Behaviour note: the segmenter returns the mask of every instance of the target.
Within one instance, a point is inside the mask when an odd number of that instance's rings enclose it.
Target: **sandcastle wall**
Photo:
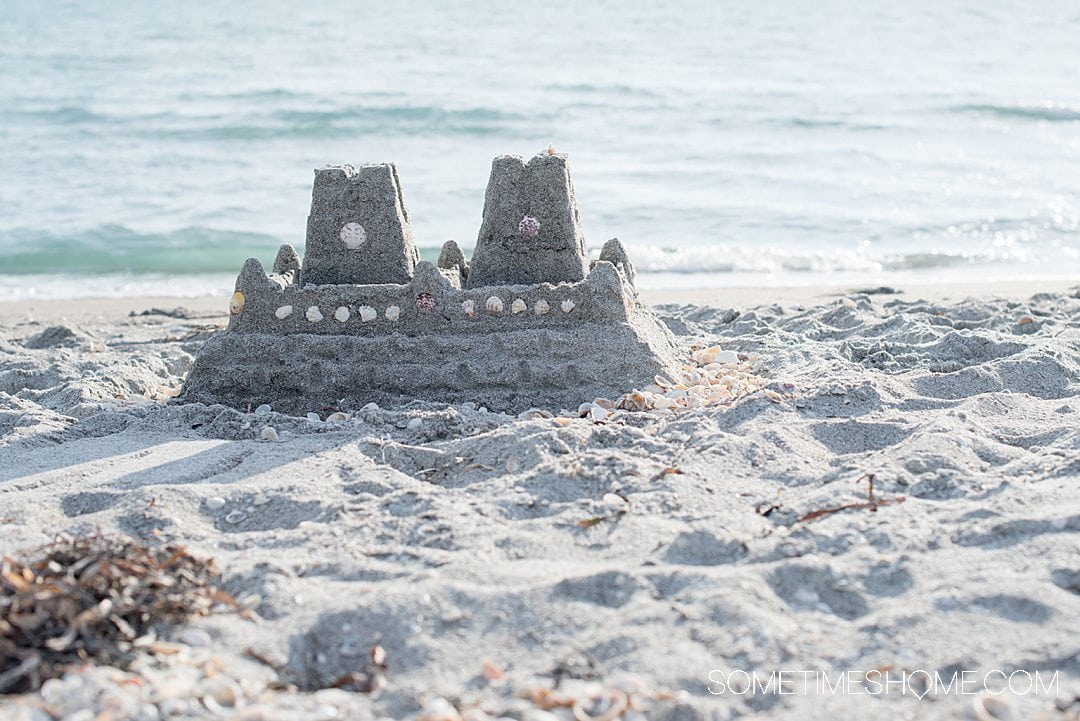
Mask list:
[[[379,336],[395,333],[407,335],[438,334],[487,334],[495,332],[544,328],[571,328],[584,322],[607,323],[627,322],[633,302],[631,293],[613,264],[599,263],[585,280],[575,283],[501,286],[467,289],[456,288],[428,263],[421,263],[414,278],[405,284],[353,285],[282,285],[267,279],[258,267],[242,274],[236,288],[244,299],[234,305],[228,332],[251,333]]]

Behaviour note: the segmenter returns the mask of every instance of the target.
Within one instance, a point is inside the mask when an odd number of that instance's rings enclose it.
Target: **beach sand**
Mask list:
[[[220,612],[171,633],[183,643],[136,663],[137,684],[108,669],[86,670],[24,697],[0,700],[0,716],[27,720],[44,698],[61,717],[85,705],[120,704],[132,718],[320,719],[505,717],[535,721],[591,717],[669,719],[790,718],[962,718],[979,705],[1003,718],[1076,719],[1080,706],[1080,287],[1068,283],[919,287],[864,294],[850,288],[727,289],[645,292],[683,344],[708,344],[759,356],[753,367],[776,395],[663,415],[620,413],[604,421],[521,420],[466,405],[371,409],[335,422],[170,402],[203,340],[226,322],[226,298],[35,301],[0,305],[0,546],[7,555],[42,545],[59,533],[118,532],[151,541],[172,541],[218,561],[228,591],[258,611],[255,621]],[[369,666],[372,646],[386,650],[385,686],[374,695],[325,686]],[[740,693],[745,673],[788,672],[786,692]],[[863,682],[835,688],[841,674],[874,671],[910,681],[881,691]],[[925,689],[927,679],[967,671],[965,687]],[[1003,684],[1001,670],[1015,691],[987,700]],[[869,503],[865,474],[873,474],[874,505]]]

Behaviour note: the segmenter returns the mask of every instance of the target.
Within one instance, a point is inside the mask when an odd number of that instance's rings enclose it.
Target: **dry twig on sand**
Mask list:
[[[815,510],[807,513],[796,519],[796,523],[811,521],[846,510],[866,510],[875,511],[882,506],[901,503],[907,499],[903,496],[899,496],[889,499],[879,499],[874,497],[873,484],[876,477],[875,473],[865,473],[854,481],[857,484],[866,479],[868,486],[868,498],[867,502],[843,504],[839,506]]]

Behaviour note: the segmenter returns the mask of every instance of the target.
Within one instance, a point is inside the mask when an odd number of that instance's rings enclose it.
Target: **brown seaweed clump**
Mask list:
[[[60,539],[49,545],[26,553],[24,561],[7,557],[0,558],[0,694],[36,690],[45,680],[61,675],[69,665],[91,662],[126,667],[139,643],[152,628],[179,623],[192,616],[207,614],[216,602],[236,606],[232,598],[217,588],[218,573],[212,560],[195,558],[179,545],[151,547],[129,538],[98,535],[89,537]]]

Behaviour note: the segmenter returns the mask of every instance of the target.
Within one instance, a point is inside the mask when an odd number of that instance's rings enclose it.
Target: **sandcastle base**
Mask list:
[[[300,415],[332,409],[354,410],[371,401],[386,406],[422,400],[459,404],[469,401],[496,411],[519,412],[528,408],[571,409],[599,397],[614,398],[650,382],[655,375],[672,375],[671,347],[659,326],[655,337],[641,326],[656,321],[649,317],[642,322],[617,324],[583,323],[571,329],[530,329],[483,336],[407,336],[399,334],[371,337],[298,334],[284,336],[259,333],[219,333],[206,342],[186,383],[182,402],[223,403],[240,409],[269,403],[276,411]]]

